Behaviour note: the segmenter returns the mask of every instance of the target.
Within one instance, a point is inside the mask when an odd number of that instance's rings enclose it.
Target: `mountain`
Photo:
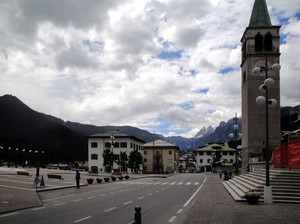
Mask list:
[[[147,142],[156,140],[160,137],[146,131],[135,127],[127,126],[100,126],[102,127],[71,122],[70,121],[66,122],[58,118],[34,111],[16,97],[11,95],[5,95],[0,98],[0,145],[6,148],[10,147],[14,149],[18,148],[44,151],[47,155],[44,156],[49,162],[87,160],[87,140],[86,136],[97,133],[102,133],[114,130],[118,130],[134,136]],[[19,154],[12,157],[30,156],[26,154]],[[2,156],[9,158],[8,153]]]
[[[195,138],[200,138],[208,135],[213,133],[215,129],[211,126],[207,127],[209,128],[203,127],[195,136]]]

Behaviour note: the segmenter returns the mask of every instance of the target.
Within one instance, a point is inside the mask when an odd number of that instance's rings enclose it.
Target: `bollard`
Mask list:
[[[137,224],[141,224],[141,207],[140,206],[136,206],[135,209],[135,213],[136,211],[135,216],[135,223]]]

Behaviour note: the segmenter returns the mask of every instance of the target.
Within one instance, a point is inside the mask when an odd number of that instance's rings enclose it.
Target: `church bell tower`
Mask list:
[[[266,112],[265,105],[260,105],[256,103],[256,98],[264,94],[259,91],[260,85],[264,83],[265,78],[265,72],[258,74],[253,74],[252,71],[255,67],[270,67],[274,64],[279,64],[280,56],[280,38],[279,34],[280,26],[272,26],[267,6],[265,0],[255,0],[249,24],[244,33],[241,39],[242,47],[241,78],[242,92],[242,172],[245,172],[250,163],[260,161],[265,161],[265,156],[264,152],[266,145]],[[268,77],[274,79],[274,85],[268,91],[269,97],[278,100],[278,105],[268,110],[269,126],[269,158],[271,159],[272,149],[280,144],[280,79],[279,72],[267,70]]]

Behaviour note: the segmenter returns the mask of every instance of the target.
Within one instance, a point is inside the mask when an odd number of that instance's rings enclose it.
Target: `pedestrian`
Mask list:
[[[77,188],[80,188],[80,174],[78,170],[77,169],[75,178],[76,180],[76,184]]]
[[[228,171],[226,169],[224,172],[224,180],[228,180]]]
[[[219,175],[221,179],[222,177],[222,171],[223,170],[219,169]]]
[[[231,179],[232,175],[232,170],[230,170],[228,171],[229,179]]]

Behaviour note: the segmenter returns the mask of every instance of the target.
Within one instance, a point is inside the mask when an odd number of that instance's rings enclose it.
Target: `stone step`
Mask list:
[[[235,191],[236,190],[233,190],[232,186],[230,184],[229,185],[227,181],[223,181],[222,184],[229,193],[233,198],[235,201],[246,201],[246,199],[239,196]]]
[[[237,182],[233,180],[229,180],[231,181],[227,181],[227,183],[239,196],[239,197],[243,198],[245,195],[245,193],[249,190],[245,188]]]

